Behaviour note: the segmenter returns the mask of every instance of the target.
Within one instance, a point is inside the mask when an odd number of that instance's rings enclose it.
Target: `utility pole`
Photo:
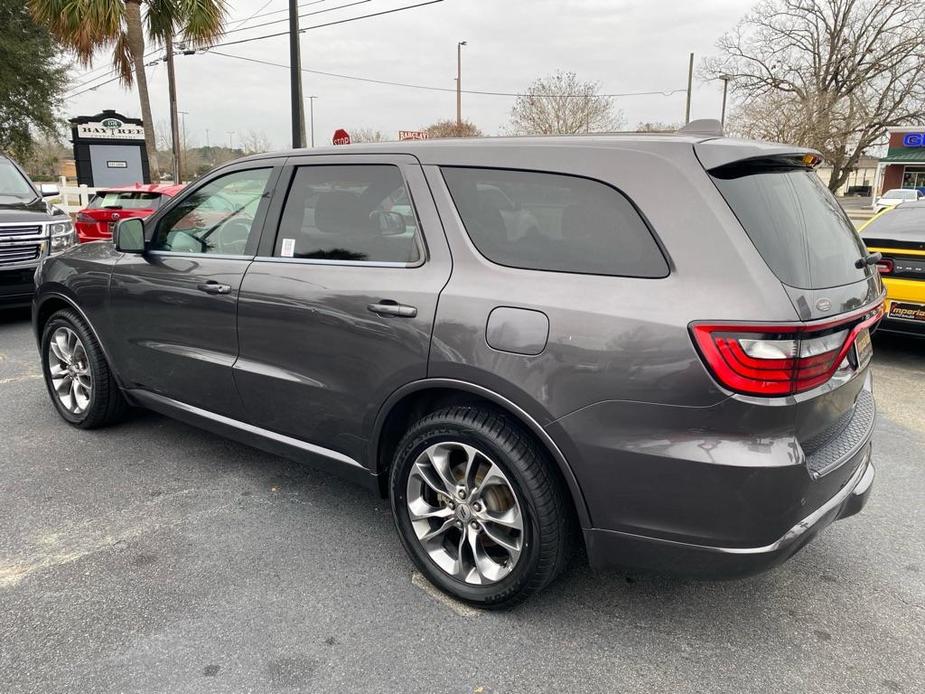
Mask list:
[[[227,131],[226,131],[229,136],[229,150],[233,150],[233,136],[235,133],[235,131],[231,130]]]
[[[302,97],[300,49],[299,35],[298,0],[289,0],[289,25],[290,59],[291,115],[292,137],[292,148],[302,148],[305,142],[304,131],[304,109]]]
[[[457,68],[456,89],[457,93],[456,106],[456,116],[457,128],[461,128],[462,123],[461,106],[461,47],[467,45],[466,41],[457,42]]]
[[[312,148],[316,147],[315,146],[314,120],[313,109],[313,104],[314,100],[318,98],[316,95],[304,97],[310,101],[310,143]]]
[[[732,76],[727,74],[723,74],[718,78],[723,81],[723,95],[722,99],[721,120],[721,125],[725,125],[725,118],[727,99],[727,95],[728,83],[732,80]]]
[[[172,32],[168,32],[165,43],[168,81],[170,117],[173,157],[173,174],[174,182],[178,184],[182,182],[181,150],[179,130],[174,62],[174,48]]]
[[[686,124],[690,123],[691,99],[693,70],[694,62],[694,53],[690,53],[688,78],[686,102],[685,123]]]

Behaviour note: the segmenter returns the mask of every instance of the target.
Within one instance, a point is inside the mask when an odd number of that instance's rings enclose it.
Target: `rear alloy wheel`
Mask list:
[[[65,309],[54,314],[44,326],[41,343],[43,371],[47,388],[52,401],[62,418],[74,426],[85,429],[89,429],[109,424],[119,420],[127,410],[127,405],[96,338],[84,321],[75,311]]]
[[[521,555],[524,529],[521,507],[512,486],[503,472],[485,453],[472,446],[458,442],[442,442],[430,446],[420,453],[408,477],[406,505],[415,534],[431,560],[447,573],[457,579],[473,585],[487,585],[495,583],[511,573]]]
[[[571,540],[572,517],[561,485],[543,449],[514,422],[498,411],[459,405],[435,412],[414,423],[399,445],[390,475],[390,491],[393,513],[404,546],[421,572],[434,584],[459,599],[483,608],[511,607],[552,581],[565,565],[567,547]]]

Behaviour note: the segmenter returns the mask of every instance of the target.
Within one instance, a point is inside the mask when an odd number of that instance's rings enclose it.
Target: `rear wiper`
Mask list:
[[[861,269],[867,266],[875,265],[877,263],[882,259],[882,253],[878,252],[874,252],[863,257],[855,261],[855,268]]]

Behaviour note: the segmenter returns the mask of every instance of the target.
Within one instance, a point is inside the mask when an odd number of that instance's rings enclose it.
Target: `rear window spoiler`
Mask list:
[[[816,150],[788,145],[730,138],[717,138],[699,142],[694,145],[695,154],[705,169],[710,170],[736,163],[742,163],[751,160],[788,158],[799,158],[810,155],[821,161],[823,156]]]

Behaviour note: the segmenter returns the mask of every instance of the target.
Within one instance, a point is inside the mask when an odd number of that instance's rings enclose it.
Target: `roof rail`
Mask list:
[[[698,135],[720,137],[724,136],[723,125],[718,119],[698,119],[690,122],[678,130],[678,134]]]

